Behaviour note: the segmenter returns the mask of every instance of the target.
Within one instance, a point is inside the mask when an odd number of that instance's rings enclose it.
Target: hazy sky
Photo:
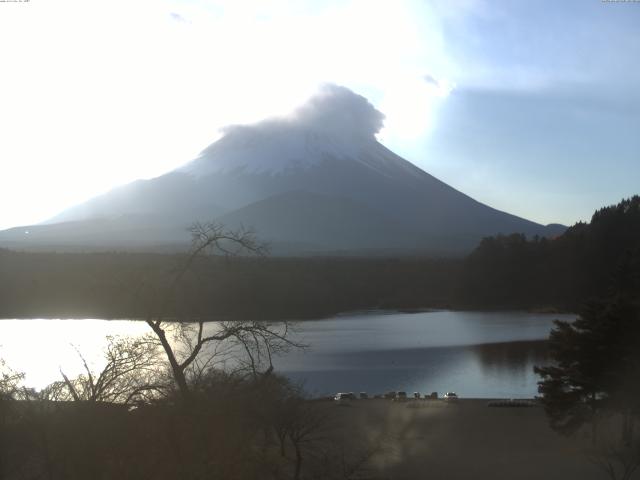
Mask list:
[[[385,145],[452,186],[489,205],[542,223],[559,222],[569,224],[589,218],[594,209],[640,191],[640,3],[592,0],[568,1],[483,1],[479,0],[399,1],[163,0],[92,1],[32,0],[27,3],[0,3],[0,212],[0,228],[41,221],[71,205],[130,180],[154,177],[190,160],[217,137],[220,126],[254,121],[293,110],[326,81],[343,85],[368,98],[387,118],[379,138]]]

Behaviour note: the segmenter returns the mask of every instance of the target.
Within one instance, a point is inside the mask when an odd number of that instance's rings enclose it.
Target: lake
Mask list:
[[[555,319],[572,320],[575,315],[537,314],[517,312],[480,312],[434,311],[417,313],[371,312],[343,315],[323,320],[305,321],[297,324],[295,338],[309,345],[305,351],[291,353],[274,361],[276,370],[303,384],[306,391],[315,396],[326,395],[341,391],[380,393],[391,390],[417,391],[423,393],[453,391],[464,397],[491,398],[495,397],[526,398],[536,395],[537,389],[533,366],[548,362],[544,342]],[[99,365],[106,335],[142,335],[149,328],[142,322],[118,320],[0,320],[0,355],[11,368],[26,373],[25,385],[40,388],[60,378],[60,368],[69,376],[80,374],[82,368],[76,349],[94,365]]]
[[[391,390],[417,391],[422,393],[454,391],[465,397],[488,398],[498,397],[529,398],[537,394],[537,377],[533,372],[533,366],[543,364],[548,361],[545,343],[554,319],[573,320],[575,315],[539,314],[516,312],[481,312],[436,311],[415,313],[368,313],[341,316],[330,319],[305,322],[297,335],[311,347],[305,352],[293,353],[277,361],[276,366],[291,378],[302,383],[307,391],[317,396],[342,391],[381,393]]]

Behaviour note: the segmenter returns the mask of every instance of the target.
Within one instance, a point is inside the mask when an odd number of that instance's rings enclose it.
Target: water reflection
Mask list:
[[[521,376],[527,373],[532,365],[542,365],[549,361],[548,343],[545,341],[522,341],[518,342],[496,343],[477,345],[471,347],[472,352],[476,355],[479,364],[486,375],[502,375]]]
[[[468,397],[531,397],[537,393],[537,379],[532,370],[534,366],[547,361],[544,341],[554,320],[558,315],[538,315],[516,312],[485,313],[444,311],[415,313],[373,313],[341,316],[324,320],[301,322],[297,328],[296,340],[311,345],[306,352],[296,351],[274,361],[277,370],[302,383],[311,394],[323,395],[339,391],[365,391],[378,394],[388,390],[400,390],[425,392],[453,390]],[[39,389],[60,378],[60,368],[71,378],[83,372],[75,347],[82,352],[93,369],[100,370],[104,364],[102,354],[108,335],[139,336],[150,332],[145,322],[84,320],[0,320],[0,355],[12,369],[26,373],[26,384]],[[207,324],[207,331],[217,329],[217,323]],[[559,316],[567,320],[572,316]]]
[[[372,393],[382,393],[389,390],[402,390],[413,392],[429,393],[433,391],[441,392],[453,390],[466,397],[481,398],[501,397],[518,398],[530,398],[537,393],[537,378],[533,372],[533,366],[543,364],[547,361],[545,341],[531,342],[511,342],[492,344],[395,350],[364,351],[330,355],[325,358],[316,357],[319,368],[285,369],[288,376],[302,383],[309,392],[319,396],[338,391],[366,391]]]
[[[87,360],[89,365],[99,371],[104,365],[103,352],[107,344],[107,335],[135,337],[148,333],[149,329],[145,323],[129,321],[110,321],[94,319],[69,320],[33,319],[31,320],[0,320],[0,355],[11,369],[25,373],[25,384],[36,389],[41,389],[54,381],[61,380],[61,369],[70,377],[74,377],[84,372],[78,354],[79,350]]]
[[[495,397],[529,398],[537,394],[537,380],[532,367],[546,362],[544,340],[547,336],[555,318],[572,319],[573,315],[551,315],[520,312],[467,312],[439,311],[407,314],[399,313],[343,316],[326,320],[302,323],[300,327],[301,340],[311,345],[311,349],[303,354],[298,352],[280,360],[276,365],[289,376],[302,383],[309,392],[318,395],[326,395],[338,391],[366,391],[372,393],[380,393],[390,390],[400,390],[424,392],[453,390],[465,396],[486,398]]]

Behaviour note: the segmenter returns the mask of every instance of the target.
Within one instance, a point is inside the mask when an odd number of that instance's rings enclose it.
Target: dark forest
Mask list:
[[[382,309],[456,308],[461,309],[525,309],[543,311],[576,311],[586,301],[616,287],[614,280],[628,283],[637,279],[640,261],[640,197],[636,196],[595,212],[590,223],[578,223],[556,238],[527,238],[520,233],[485,238],[471,254],[462,259],[403,258],[387,259],[236,257],[208,257],[198,259],[189,276],[180,284],[179,305],[174,303],[164,315],[216,319],[294,319],[317,318],[347,311]],[[135,253],[33,253],[0,250],[0,316],[7,318],[144,318],[187,256]]]

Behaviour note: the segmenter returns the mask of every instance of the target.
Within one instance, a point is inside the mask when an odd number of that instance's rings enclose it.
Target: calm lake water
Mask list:
[[[298,324],[296,338],[310,346],[306,351],[292,353],[275,361],[276,370],[303,384],[308,392],[315,395],[326,395],[341,391],[380,393],[390,390],[418,391],[424,393],[452,390],[466,397],[498,397],[523,398],[535,396],[537,389],[533,366],[547,362],[544,342],[555,318],[570,320],[575,316],[502,312],[496,313],[438,311],[415,313],[367,313],[343,315],[326,320],[306,321]],[[148,331],[144,322],[88,320],[0,320],[0,355],[11,368],[26,373],[25,385],[40,388],[60,378],[60,368],[69,376],[79,375],[82,366],[77,355],[76,348],[94,365],[99,366],[107,335],[141,335]]]
[[[537,394],[537,377],[533,372],[533,366],[547,363],[546,345],[542,341],[547,338],[554,319],[572,320],[575,315],[535,314],[516,312],[501,312],[497,313],[475,312],[438,311],[415,313],[370,313],[340,316],[332,319],[304,322],[298,336],[311,347],[306,352],[293,353],[277,361],[276,366],[294,380],[302,382],[306,390],[315,395],[324,395],[342,391],[381,393],[391,390],[417,391],[422,393],[454,391],[465,397],[490,398],[494,397],[529,398]]]

